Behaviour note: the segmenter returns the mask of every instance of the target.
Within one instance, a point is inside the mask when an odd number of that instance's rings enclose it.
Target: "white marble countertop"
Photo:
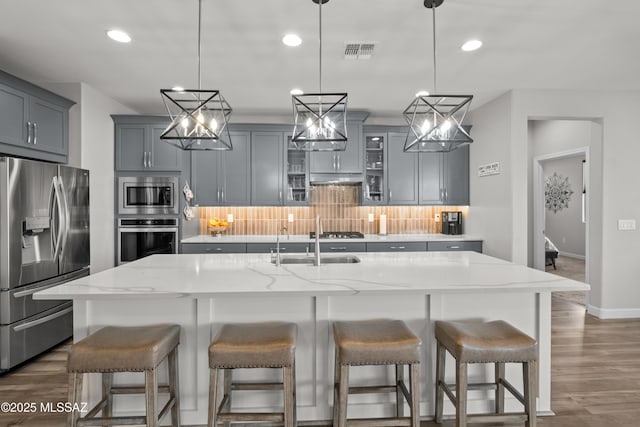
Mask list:
[[[427,241],[479,241],[484,240],[478,236],[464,235],[457,235],[433,234],[422,233],[420,234],[391,234],[384,236],[376,234],[368,234],[363,238],[337,239],[321,239],[321,242],[337,241],[336,240],[348,242],[411,242],[416,241],[420,242]],[[223,234],[219,236],[203,235],[199,235],[182,239],[180,243],[272,243],[276,241],[277,235],[233,235],[227,236]],[[306,235],[285,235],[281,235],[281,242],[312,242],[315,240]]]
[[[249,295],[274,296],[299,295],[317,296],[322,295],[348,295],[382,293],[398,294],[409,293],[427,294],[489,292],[535,292],[589,290],[589,285],[474,252],[404,252],[400,253],[356,253],[362,262],[354,264],[325,264],[318,267],[312,265],[288,264],[277,267],[271,263],[269,254],[202,254],[154,255],[38,292],[34,295],[34,299],[71,299],[90,300],[105,299],[192,298]],[[330,257],[336,254],[325,254]]]

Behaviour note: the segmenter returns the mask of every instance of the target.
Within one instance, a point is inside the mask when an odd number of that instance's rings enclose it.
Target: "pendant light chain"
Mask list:
[[[319,93],[322,93],[322,5],[323,1],[321,0],[319,2]]]
[[[438,94],[437,93],[436,65],[436,10],[435,1],[432,5],[432,20],[433,26],[432,24],[433,32],[433,88],[434,94]]]
[[[201,31],[202,15],[201,10],[202,4],[202,0],[198,0],[198,26],[197,49],[198,79],[198,90],[201,90]]]

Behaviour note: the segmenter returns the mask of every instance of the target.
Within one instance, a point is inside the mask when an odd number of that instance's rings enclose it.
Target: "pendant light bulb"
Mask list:
[[[213,131],[217,130],[218,124],[215,118],[212,118],[210,123],[210,127]]]
[[[422,135],[425,135],[431,128],[431,124],[428,119],[425,119],[423,123],[422,124],[421,129]]]

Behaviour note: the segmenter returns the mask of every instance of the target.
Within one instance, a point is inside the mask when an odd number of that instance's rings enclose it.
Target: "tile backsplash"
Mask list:
[[[275,235],[285,226],[289,234],[307,234],[315,229],[315,219],[317,214],[321,215],[323,231],[357,231],[366,234],[376,234],[379,230],[379,219],[381,214],[387,214],[387,234],[440,233],[440,224],[434,220],[435,214],[443,211],[460,210],[466,218],[468,207],[444,206],[363,206],[359,205],[360,195],[360,185],[317,185],[310,188],[310,205],[302,207],[283,206],[271,207],[203,207],[199,208],[200,234],[207,234],[209,219],[214,218],[226,221],[228,213],[233,215],[233,221],[224,232],[225,235]],[[373,222],[367,221],[370,213],[375,217]],[[293,223],[288,222],[289,213],[293,215]]]

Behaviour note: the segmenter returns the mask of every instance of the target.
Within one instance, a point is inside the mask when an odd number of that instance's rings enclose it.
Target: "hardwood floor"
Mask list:
[[[584,306],[562,295],[554,295],[552,313],[552,407],[556,414],[552,417],[538,417],[540,426],[559,427],[638,427],[640,423],[640,319],[616,320],[601,320],[586,314]],[[8,375],[0,376],[0,401],[17,402],[66,402],[67,378],[65,371],[66,343],[50,352],[21,367]],[[56,427],[65,425],[65,414],[37,413],[0,414],[0,426]],[[434,427],[438,425],[432,421],[424,421],[421,427]],[[453,422],[445,422],[443,426],[452,426]]]

